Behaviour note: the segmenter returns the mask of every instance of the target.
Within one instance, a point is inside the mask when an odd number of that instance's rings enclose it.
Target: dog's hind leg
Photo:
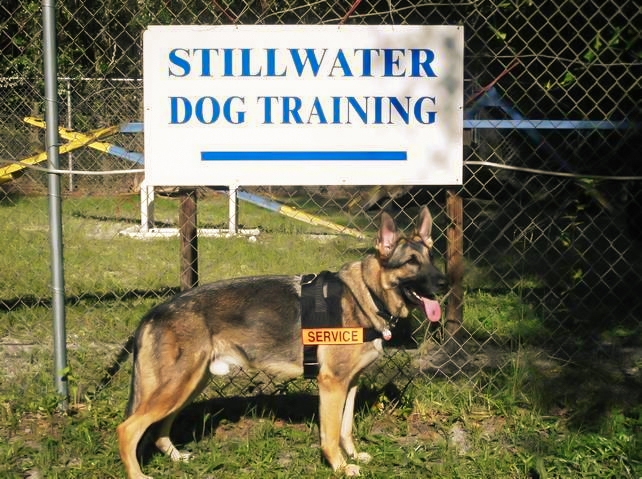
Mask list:
[[[172,442],[170,438],[170,434],[173,423],[175,419],[183,408],[191,403],[202,391],[208,382],[209,376],[205,373],[200,382],[196,387],[190,396],[183,404],[180,408],[168,416],[162,421],[155,444],[159,450],[169,457],[174,461],[188,461],[192,457],[190,453],[179,451]]]
[[[150,421],[147,416],[134,414],[118,426],[117,430],[118,434],[120,456],[123,462],[127,475],[128,479],[151,479],[150,477],[143,474],[138,463],[136,452],[137,446],[144,433],[147,429],[154,421]]]
[[[187,461],[191,457],[190,453],[179,451],[172,442],[170,438],[170,433],[172,425],[178,413],[178,411],[165,418],[162,422],[159,431],[159,437],[156,439],[155,444],[159,450],[169,457],[174,461]]]
[[[181,458],[181,456],[169,439],[169,430],[176,414],[200,391],[199,387],[206,383],[208,358],[204,357],[189,364],[166,364],[164,370],[148,371],[137,373],[132,393],[136,395],[137,399],[129,417],[117,428],[120,454],[129,478],[134,479],[148,479],[141,470],[136,457],[137,446],[146,430],[154,423],[162,421],[159,438],[155,441],[161,450],[173,458]]]

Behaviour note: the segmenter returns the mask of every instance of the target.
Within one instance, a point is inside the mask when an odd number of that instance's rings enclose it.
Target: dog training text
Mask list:
[[[353,49],[305,48],[173,48],[167,55],[167,78],[178,80],[192,77],[196,79],[255,78],[273,79],[282,77],[299,78],[316,78],[323,77],[347,80],[357,78],[436,78],[434,50],[426,48],[357,48]],[[256,122],[263,124],[312,124],[349,125],[354,123],[379,125],[408,124],[430,125],[436,122],[435,96],[407,97],[381,96],[333,96],[329,97],[277,96],[260,95],[251,99],[241,96],[219,97],[209,95],[196,97],[180,96],[169,96],[170,125],[181,125],[190,122],[207,125],[219,122],[234,125],[245,124],[248,113],[246,102],[256,103]],[[217,90],[217,84],[212,84],[213,91]]]

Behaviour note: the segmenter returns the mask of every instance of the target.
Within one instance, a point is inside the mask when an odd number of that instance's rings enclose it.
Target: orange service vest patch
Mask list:
[[[304,345],[335,345],[358,344],[364,343],[364,332],[363,328],[313,328],[311,329],[302,329],[302,337]]]

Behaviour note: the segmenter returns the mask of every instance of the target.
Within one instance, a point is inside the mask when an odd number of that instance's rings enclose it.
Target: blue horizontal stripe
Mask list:
[[[407,161],[407,152],[403,151],[294,151],[205,151],[201,153],[201,161]]]

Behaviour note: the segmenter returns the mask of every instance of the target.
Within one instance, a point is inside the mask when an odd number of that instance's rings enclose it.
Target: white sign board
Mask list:
[[[376,185],[381,184],[442,185],[461,184],[463,149],[463,27],[454,26],[363,26],[259,25],[255,26],[151,26],[144,34],[145,175],[149,185]]]

